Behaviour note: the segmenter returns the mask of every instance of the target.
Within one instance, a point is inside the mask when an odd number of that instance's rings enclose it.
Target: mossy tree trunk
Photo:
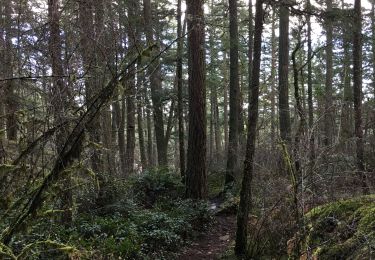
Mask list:
[[[258,116],[258,105],[259,93],[260,75],[261,53],[263,22],[263,0],[257,0],[256,5],[255,27],[254,36],[254,56],[252,74],[252,81],[248,84],[251,84],[251,92],[250,113],[248,118],[249,122],[247,137],[246,155],[244,165],[243,177],[240,195],[240,202],[237,217],[237,226],[236,235],[235,254],[238,256],[243,256],[247,253],[248,219],[251,207],[251,187],[254,169],[254,160],[256,140]]]

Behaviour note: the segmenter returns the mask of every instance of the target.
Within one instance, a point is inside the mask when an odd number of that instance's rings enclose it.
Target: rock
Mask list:
[[[229,240],[230,237],[229,234],[228,235],[220,236],[219,239],[223,241],[225,241]]]

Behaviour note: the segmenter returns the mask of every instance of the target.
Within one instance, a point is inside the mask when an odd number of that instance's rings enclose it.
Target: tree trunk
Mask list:
[[[346,142],[349,138],[353,137],[352,116],[353,91],[351,87],[350,68],[350,46],[347,32],[343,32],[343,40],[344,56],[342,78],[342,82],[344,83],[342,111],[341,112],[341,132],[340,137],[342,142]]]
[[[141,161],[142,168],[143,170],[147,168],[148,164],[146,154],[145,143],[144,134],[143,111],[142,107],[143,103],[143,100],[141,95],[145,93],[142,89],[143,75],[140,74],[141,72],[138,72],[137,77],[137,117],[138,131],[139,145]],[[137,65],[139,66],[138,71],[139,71],[141,66],[140,64]]]
[[[177,17],[176,16],[177,22],[177,35],[178,39],[177,46],[177,63],[176,67],[177,85],[177,109],[178,125],[179,147],[179,165],[181,177],[184,178],[185,174],[185,139],[184,141],[185,135],[184,131],[183,106],[183,76],[182,65],[183,51],[182,20],[181,22],[182,16],[181,6],[182,4],[182,0],[178,0]]]
[[[205,199],[207,196],[207,184],[206,161],[206,122],[205,87],[205,63],[204,40],[204,23],[203,0],[191,0],[187,2],[188,31],[189,63],[188,61],[189,71],[189,126],[188,149],[187,161],[186,182],[186,197],[196,199]]]
[[[164,121],[163,114],[162,93],[161,70],[157,60],[150,64],[148,71],[150,75],[150,81],[151,97],[153,105],[153,111],[156,141],[158,157],[158,163],[160,167],[164,167],[168,166],[167,155],[167,143],[165,139],[164,132]],[[154,37],[152,25],[156,22],[152,20],[151,8],[151,4],[150,0],[143,0],[144,12],[144,18],[146,26],[145,31],[148,44],[151,45],[155,42]]]
[[[325,146],[330,146],[332,143],[334,123],[334,119],[332,109],[333,102],[332,97],[333,66],[333,27],[331,17],[327,17],[325,23],[326,21],[326,71],[325,94],[325,104],[324,127],[324,142],[323,140]],[[326,0],[327,10],[326,8],[327,13],[332,11],[332,0]]]
[[[227,152],[228,150],[228,120],[228,85],[226,69],[227,69],[227,60],[226,51],[224,51],[223,58],[222,72],[224,76],[223,82],[224,86],[224,99],[223,103],[224,109],[223,107],[224,113],[224,151]]]
[[[249,15],[248,20],[249,18],[248,25],[248,32],[249,36],[248,43],[248,53],[247,51],[248,59],[248,81],[251,82],[252,82],[252,71],[253,53],[253,49],[254,41],[253,36],[254,32],[253,23],[253,7],[252,9],[253,4],[252,0],[249,0],[249,6],[248,11]],[[251,89],[249,88],[248,97],[248,102],[250,105],[251,97]],[[251,86],[251,84],[249,82],[249,87],[252,87]],[[250,111],[250,106],[248,107],[249,111]]]
[[[95,47],[93,44],[93,39],[95,39],[94,23],[93,10],[93,4],[92,0],[83,0],[79,2],[79,13],[80,35],[80,43],[83,66],[84,71],[86,76],[85,78],[85,82],[86,102],[89,103],[94,96],[96,91],[96,83],[95,76],[96,76],[94,71],[96,63],[95,54]],[[91,143],[99,144],[101,140],[100,141],[101,131],[101,125],[99,119],[100,118],[96,118],[88,128],[89,139]],[[100,173],[102,170],[102,164],[100,152],[96,147],[94,150],[91,159],[92,170],[96,173]]]
[[[271,73],[270,78],[271,76],[271,147],[273,148],[275,147],[276,131],[275,107],[276,89],[276,53],[277,49],[276,44],[276,23],[275,25],[276,18],[276,14],[275,10],[272,11],[271,38]]]
[[[229,106],[230,107],[229,114],[229,141],[227,159],[227,163],[225,179],[225,189],[230,188],[233,184],[235,180],[236,172],[238,165],[238,134],[239,112],[239,81],[238,50],[238,29],[237,6],[237,0],[229,0],[229,24],[230,46],[230,65]]]
[[[314,118],[313,97],[313,93],[312,89],[313,85],[312,76],[312,41],[311,34],[312,30],[311,25],[311,17],[309,14],[307,18],[308,34],[308,38],[307,42],[308,46],[308,77],[307,81],[308,87],[308,117],[309,131],[309,135],[310,159],[314,161],[315,155],[315,150],[314,129],[313,131],[314,125]],[[307,10],[310,11],[311,9],[311,5],[310,0],[308,0],[307,3]]]
[[[375,69],[375,3],[375,1],[371,1],[371,26],[372,36],[371,41],[372,61],[372,65]],[[375,70],[374,68],[372,72],[372,79],[371,77],[372,82],[373,92],[372,91],[373,96],[373,100],[375,100]],[[375,137],[375,122],[372,123],[373,127],[373,134]]]
[[[136,75],[131,72],[135,72],[136,68],[134,63],[129,69],[132,75],[128,80],[126,90],[126,99],[127,111],[126,115],[127,119],[126,132],[126,170],[125,174],[127,175],[132,174],[134,170],[135,152],[135,101],[134,103],[136,93],[135,89],[136,85]],[[128,2],[128,14],[129,26],[128,30],[129,50],[130,53],[137,53],[137,43],[138,39],[137,32],[137,21],[137,1],[133,0]]]
[[[289,111],[289,87],[288,82],[289,60],[289,9],[285,5],[281,5],[280,8],[279,34],[279,115],[280,135],[282,140],[290,144],[291,136],[290,114]]]
[[[146,103],[146,116],[147,136],[147,151],[148,163],[148,167],[152,167],[155,166],[155,159],[153,155],[153,149],[154,151],[153,144],[152,125],[151,112],[151,108],[149,100],[146,93],[145,101]]]
[[[4,87],[5,107],[6,123],[6,127],[7,139],[13,141],[17,141],[17,118],[16,114],[17,108],[17,100],[15,90],[15,80],[7,80]],[[4,64],[4,77],[9,79],[13,77],[13,56],[12,31],[12,17],[11,19],[12,11],[12,1],[4,1],[4,5],[5,27],[4,25],[5,33]]]
[[[244,163],[244,168],[243,177],[240,195],[240,202],[237,217],[237,226],[236,235],[235,254],[238,256],[245,256],[247,252],[248,242],[247,244],[248,227],[251,199],[251,186],[254,168],[254,159],[257,127],[258,115],[258,104],[260,76],[261,53],[263,22],[263,11],[262,0],[257,0],[256,5],[254,40],[254,56],[252,74],[252,81],[248,83],[251,84],[251,92],[250,113],[248,118],[249,122],[246,151],[246,155]]]
[[[361,10],[361,0],[355,0],[354,9],[354,23],[353,46],[353,85],[354,93],[353,91],[354,105],[355,131],[356,141],[356,160],[358,173],[361,179],[362,183],[363,193],[368,194],[369,192],[369,188],[366,181],[365,165],[364,160],[364,146],[363,142],[362,119],[362,42],[361,35],[362,31]]]
[[[127,110],[126,115],[127,118],[126,123],[126,147],[125,154],[126,166],[125,175],[129,175],[133,173],[134,169],[134,163],[135,141],[135,111],[134,98],[135,90],[134,92],[135,84],[135,78],[133,77],[128,81],[129,87],[129,92],[126,96],[126,106]],[[134,70],[133,66],[130,70]]]
[[[64,76],[63,61],[61,56],[62,52],[62,42],[60,34],[60,23],[59,0],[48,0],[48,17],[50,29],[49,46],[50,59],[52,70],[53,80],[52,99],[51,101],[54,105],[54,118],[56,126],[66,121],[66,117],[68,104],[68,94],[67,87],[64,81],[63,74]],[[65,225],[69,225],[72,220],[72,213],[71,209],[72,205],[72,197],[70,176],[66,176],[64,183],[64,191],[61,198],[61,201],[65,210],[62,214],[62,221]],[[63,148],[69,132],[68,126],[66,124],[56,133],[56,142],[57,152],[59,153]],[[68,165],[64,165],[64,167],[68,167]]]

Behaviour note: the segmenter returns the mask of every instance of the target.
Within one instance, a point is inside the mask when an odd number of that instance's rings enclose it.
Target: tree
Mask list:
[[[204,199],[207,195],[207,183],[206,160],[206,132],[205,77],[205,62],[204,39],[204,23],[203,0],[191,0],[187,2],[187,15],[188,19],[187,23],[188,39],[188,56],[189,78],[188,82],[189,90],[189,124],[188,147],[187,158],[186,181],[186,196],[195,199]]]
[[[126,90],[126,119],[127,117],[126,124],[126,150],[125,154],[126,162],[126,169],[125,174],[130,174],[134,171],[135,149],[135,102],[134,102],[136,91],[136,76],[133,72],[131,78],[127,81]],[[136,20],[138,10],[137,5],[137,1],[128,1],[128,29],[129,51],[131,53],[136,53],[138,46],[138,29],[137,18]],[[136,68],[136,64],[133,64],[129,69],[129,71],[134,72]]]
[[[289,143],[291,139],[291,129],[289,109],[289,87],[288,83],[289,61],[289,11],[288,7],[284,4],[280,5],[279,38],[279,100],[279,115],[280,135],[282,140]]]
[[[273,146],[275,145],[276,129],[275,111],[276,81],[276,50],[277,46],[276,39],[276,27],[275,22],[276,18],[276,14],[275,10],[272,11],[271,34],[271,73],[270,78],[271,76],[271,141],[271,145]],[[248,82],[251,82],[250,78]]]
[[[230,54],[230,73],[229,96],[229,139],[227,159],[227,165],[225,179],[225,184],[226,188],[230,187],[233,185],[236,169],[238,167],[237,154],[238,150],[238,146],[239,102],[239,73],[238,58],[239,60],[238,51],[238,28],[237,5],[237,0],[229,0],[229,20]]]
[[[343,83],[343,95],[341,115],[341,123],[340,127],[341,129],[340,138],[342,142],[346,142],[348,139],[353,137],[354,130],[353,127],[353,92],[351,84],[351,58],[350,54],[352,45],[350,44],[352,35],[347,29],[351,27],[351,21],[343,19],[342,34],[343,54],[342,74],[341,78]],[[342,10],[345,10],[344,2],[342,0]]]
[[[254,34],[254,56],[252,74],[252,82],[248,82],[251,84],[251,92],[250,113],[248,119],[249,126],[247,135],[246,158],[245,156],[243,177],[240,195],[240,202],[237,217],[237,224],[236,237],[235,252],[237,256],[244,256],[247,252],[248,220],[251,202],[251,187],[254,170],[254,160],[256,139],[258,115],[258,104],[259,94],[260,74],[261,54],[263,21],[263,11],[262,0],[256,0],[256,7],[255,23]]]
[[[314,119],[313,96],[313,91],[312,58],[312,39],[311,32],[312,34],[311,21],[311,17],[309,14],[307,17],[307,37],[308,53],[307,55],[309,60],[308,61],[307,69],[308,71],[307,79],[308,95],[308,117],[309,135],[310,157],[311,159],[315,158],[315,144],[313,126],[314,128]],[[307,10],[310,11],[311,9],[311,5],[310,0],[307,0]]]
[[[4,78],[10,79],[5,82],[4,90],[5,104],[6,131],[8,140],[17,141],[17,113],[16,115],[17,107],[17,100],[15,90],[16,81],[11,79],[13,76],[13,52],[14,54],[12,39],[13,35],[12,24],[12,9],[13,1],[5,1],[4,6],[4,30],[4,41],[3,46],[4,50],[4,65],[3,72]]]
[[[355,0],[354,5],[354,22],[353,45],[353,87],[354,91],[353,95],[354,101],[354,113],[355,125],[356,147],[356,159],[357,169],[361,178],[363,193],[369,193],[369,189],[366,180],[364,157],[363,130],[362,132],[362,41],[361,37],[362,29],[361,0]]]
[[[158,163],[160,167],[164,167],[168,165],[167,154],[167,141],[164,134],[164,120],[163,115],[162,92],[161,69],[157,61],[151,63],[148,71],[150,75],[150,82],[151,96],[153,107],[153,111],[155,132],[156,142],[158,157]],[[143,0],[144,14],[144,20],[146,25],[145,30],[146,37],[147,41],[150,46],[157,42],[154,38],[153,28],[152,25],[158,22],[152,19],[151,6],[151,0]],[[153,53],[155,56],[156,52],[156,49]]]
[[[180,173],[184,179],[185,171],[185,143],[184,139],[185,137],[184,130],[183,107],[183,75],[182,66],[183,46],[182,23],[181,18],[182,20],[181,10],[182,0],[178,0],[177,7],[177,34],[178,40],[177,45],[178,43],[177,50],[177,65],[176,69],[177,83],[177,93],[178,99],[177,110],[178,124],[179,146],[179,151]]]
[[[84,0],[79,2],[79,14],[80,36],[80,41],[81,53],[83,65],[83,69],[87,76],[85,79],[85,86],[86,100],[88,104],[91,101],[95,94],[97,90],[94,69],[96,64],[95,53],[95,41],[92,40],[97,38],[95,38],[95,32],[93,12],[93,4],[92,0]],[[100,137],[101,131],[101,126],[99,118],[96,118],[88,130],[89,138],[91,143],[99,144],[101,139]],[[97,173],[100,173],[102,168],[102,164],[100,152],[98,149],[94,149],[91,159],[92,170]]]
[[[50,28],[49,48],[51,67],[52,67],[53,83],[51,102],[54,103],[54,116],[55,124],[58,125],[64,123],[66,119],[68,104],[68,90],[63,78],[64,72],[63,65],[63,61],[61,56],[62,52],[62,41],[60,35],[59,0],[48,0],[48,17]],[[62,198],[62,203],[65,210],[62,215],[62,222],[65,224],[69,224],[72,220],[72,213],[71,209],[72,203],[72,194],[70,188],[70,177],[68,176],[65,181],[66,186]],[[56,136],[56,142],[57,152],[60,153],[64,146],[69,130],[66,123],[58,132]]]
[[[332,113],[332,96],[333,88],[332,90],[333,72],[333,27],[332,20],[331,16],[327,16],[325,21],[326,37],[326,70],[325,93],[325,103],[324,126],[324,137],[323,139],[324,145],[328,146],[332,144],[333,133],[333,129],[334,125],[333,123],[334,119]],[[326,0],[326,4],[327,8],[326,9],[327,13],[332,12],[332,0]]]

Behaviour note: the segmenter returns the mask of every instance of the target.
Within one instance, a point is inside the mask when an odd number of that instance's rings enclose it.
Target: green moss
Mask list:
[[[314,254],[320,259],[362,259],[375,256],[375,195],[370,195],[346,200],[342,200],[315,208],[306,215],[306,232],[303,242],[305,249],[312,248]]]

